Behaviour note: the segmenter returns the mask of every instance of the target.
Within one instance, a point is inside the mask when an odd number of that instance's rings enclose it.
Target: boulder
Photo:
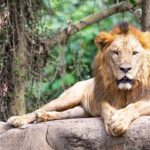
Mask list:
[[[103,122],[101,118],[83,118],[77,119],[59,120],[41,123],[25,125],[19,128],[14,128],[6,123],[0,121],[0,150],[150,150],[150,116],[144,116],[146,117],[141,117],[133,122],[128,130],[124,135],[120,137],[116,137],[110,136],[105,131]]]

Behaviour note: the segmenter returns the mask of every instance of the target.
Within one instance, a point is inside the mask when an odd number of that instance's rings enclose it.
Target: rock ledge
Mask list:
[[[125,135],[121,137],[113,137],[106,134],[104,127],[103,122],[101,118],[86,118],[76,119],[60,120],[43,123],[26,125],[18,129],[12,127],[6,123],[0,121],[0,150],[144,150],[150,150],[150,116],[145,117],[141,117],[133,122],[129,129]]]

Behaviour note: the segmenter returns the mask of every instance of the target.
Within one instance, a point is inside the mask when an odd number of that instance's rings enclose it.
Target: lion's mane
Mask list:
[[[143,97],[150,95],[150,54],[148,54],[150,49],[150,43],[149,41],[150,37],[150,33],[148,32],[143,32],[138,29],[135,27],[125,22],[123,22],[116,26],[112,31],[108,33],[102,32],[95,38],[95,43],[98,48],[101,49],[97,54],[93,65],[93,75],[95,78],[95,82],[94,95],[97,100],[101,97],[101,99],[108,101],[113,105],[115,105],[115,107],[119,107],[121,106],[123,107],[129,104],[129,103],[137,101]],[[105,54],[105,50],[117,35],[128,35],[126,34],[131,34],[137,38],[137,39],[141,44],[147,54],[145,59],[142,60],[144,61],[141,66],[140,70],[137,75],[138,77],[137,81],[136,81],[132,90],[126,91],[119,90],[112,75],[112,70],[110,69],[110,65],[106,63],[107,56],[106,58]]]

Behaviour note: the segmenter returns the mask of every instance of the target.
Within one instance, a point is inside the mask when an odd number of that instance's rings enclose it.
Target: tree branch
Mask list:
[[[65,41],[72,35],[78,32],[82,29],[86,28],[86,27],[95,23],[110,16],[124,11],[128,11],[134,7],[132,4],[126,1],[124,1],[111,6],[111,7],[101,12],[101,11],[88,16],[78,22],[74,24],[69,24],[68,27],[63,30],[58,32],[54,35],[52,36],[44,42],[46,46],[47,47],[51,48],[57,44]],[[137,5],[141,4],[141,0],[137,0],[136,6]]]

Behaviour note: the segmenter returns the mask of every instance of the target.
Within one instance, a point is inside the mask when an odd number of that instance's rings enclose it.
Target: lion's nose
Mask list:
[[[119,67],[119,69],[125,73],[126,73],[132,69],[131,67]]]

